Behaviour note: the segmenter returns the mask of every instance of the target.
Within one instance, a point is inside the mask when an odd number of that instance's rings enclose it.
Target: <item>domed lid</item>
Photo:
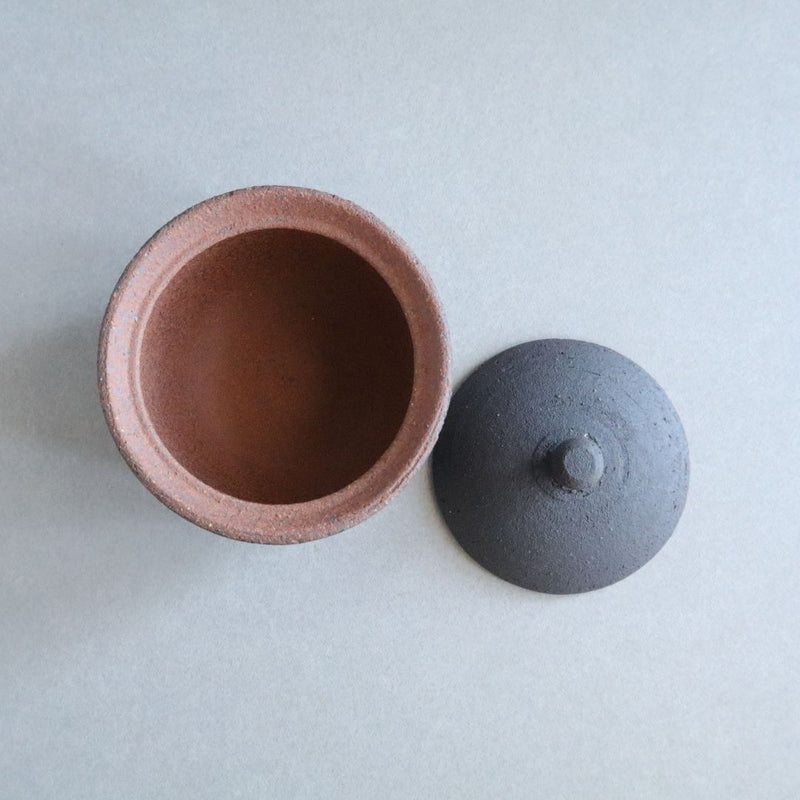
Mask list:
[[[526,588],[549,593],[575,593],[598,589],[624,578],[648,562],[670,537],[683,509],[689,484],[688,447],[681,423],[665,392],[642,368],[611,349],[581,341],[552,339],[525,343],[494,356],[471,374],[454,395],[433,459],[434,488],[440,509],[455,538],[474,559],[499,577]]]

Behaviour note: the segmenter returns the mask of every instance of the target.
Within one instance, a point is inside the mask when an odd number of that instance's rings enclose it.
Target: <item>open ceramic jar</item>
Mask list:
[[[424,269],[403,242],[372,215],[352,203],[322,192],[290,187],[251,187],[215,197],[189,209],[156,233],[127,266],[111,298],[100,334],[99,381],[102,406],[119,450],[148,489],[173,510],[202,527],[231,538],[262,543],[290,543],[316,539],[353,526],[380,508],[399,490],[430,451],[440,430],[449,397],[447,337],[439,304]]]

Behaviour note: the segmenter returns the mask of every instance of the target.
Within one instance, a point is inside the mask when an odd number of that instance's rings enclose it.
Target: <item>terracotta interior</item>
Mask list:
[[[140,379],[147,412],[162,442],[186,469],[212,488],[241,499],[266,504],[306,502],[340,490],[366,472],[380,458],[398,432],[408,407],[413,381],[413,346],[402,308],[384,280],[365,260],[335,240],[299,230],[272,229],[249,232],[218,243],[186,264],[160,295],[146,328],[141,352]]]

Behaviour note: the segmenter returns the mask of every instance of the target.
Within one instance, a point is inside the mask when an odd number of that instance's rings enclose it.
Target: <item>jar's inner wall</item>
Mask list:
[[[399,303],[382,277],[362,258],[335,240],[299,230],[273,229],[240,234],[215,245],[186,264],[163,291],[147,323],[141,356],[140,379],[147,411],[162,442],[187,470],[212,488],[244,500],[268,504],[297,503],[319,498],[341,489],[365,473],[387,449],[400,428],[410,401],[413,379],[413,348],[409,329]]]

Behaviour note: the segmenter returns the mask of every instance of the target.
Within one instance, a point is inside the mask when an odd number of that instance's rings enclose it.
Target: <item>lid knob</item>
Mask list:
[[[597,486],[603,474],[604,468],[604,460],[602,452],[598,444],[586,434],[563,441],[551,452],[549,460],[549,468],[552,476],[561,487],[570,491],[589,492]]]

